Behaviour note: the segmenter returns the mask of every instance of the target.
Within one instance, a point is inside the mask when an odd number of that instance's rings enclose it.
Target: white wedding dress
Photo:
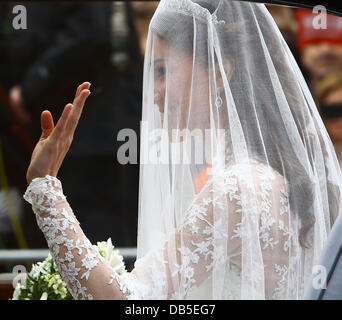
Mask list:
[[[170,249],[167,240],[161,250],[155,250],[137,260],[133,271],[118,276],[92,245],[84,234],[63,192],[61,183],[57,178],[49,176],[34,179],[28,187],[24,197],[32,206],[37,219],[38,225],[44,234],[54,260],[74,299],[112,299],[114,292],[113,285],[116,280],[124,296],[128,299],[205,299],[205,295],[211,280],[208,276],[210,270],[219,266],[226,269],[227,276],[223,284],[226,299],[241,299],[241,282],[239,270],[241,263],[241,240],[244,235],[241,226],[241,195],[246,195],[249,188],[257,188],[259,196],[258,203],[250,207],[251,222],[259,234],[259,244],[262,249],[265,268],[266,298],[283,298],[288,294],[285,286],[291,271],[289,264],[290,247],[293,255],[296,241],[290,231],[288,197],[286,183],[282,176],[267,166],[255,162],[251,164],[241,164],[213,172],[210,178],[190,207],[183,222],[179,227],[183,232],[183,240],[176,249],[182,261],[176,268],[178,272],[172,275],[166,272],[172,268],[164,268],[168,263],[165,252]],[[217,206],[228,200],[231,204],[228,216],[234,223],[231,230],[225,230],[223,222],[212,227],[212,206]],[[215,251],[211,250],[214,237],[224,238],[231,244],[227,260],[217,247]],[[173,290],[172,281],[174,277],[180,277],[184,279],[180,288]],[[220,194],[219,198],[211,199],[209,194],[215,188],[215,194]],[[256,260],[255,265],[256,271],[263,267]],[[259,298],[258,293],[249,292],[250,297]],[[167,296],[164,294],[166,286],[168,290]],[[252,169],[252,177],[247,173]],[[188,236],[184,239],[184,230]],[[269,198],[270,190],[273,196]]]
[[[79,299],[301,299],[307,286],[311,285],[311,276],[337,215],[342,211],[342,176],[336,154],[299,67],[270,13],[263,4],[229,0],[161,0],[150,23],[145,53],[142,106],[142,128],[140,137],[140,160],[137,258],[133,271],[118,276],[86,238],[63,193],[61,182],[50,176],[36,178],[29,185],[24,198],[32,204],[38,224],[45,236],[52,255],[73,297]],[[210,173],[201,174],[210,167]]]

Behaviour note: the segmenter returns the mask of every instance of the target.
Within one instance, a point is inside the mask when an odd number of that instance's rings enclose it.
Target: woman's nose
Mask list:
[[[159,92],[155,92],[154,95],[154,101],[155,103],[159,103],[161,100],[161,94]]]

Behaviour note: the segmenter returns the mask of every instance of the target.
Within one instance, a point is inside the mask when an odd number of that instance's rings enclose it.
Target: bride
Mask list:
[[[58,171],[69,148],[86,100],[90,93],[90,83],[86,82],[79,86],[72,104],[67,104],[55,127],[50,111],[43,111],[41,115],[42,135],[33,153],[27,173],[28,187],[23,198],[30,202],[58,269],[75,299],[302,299],[305,288],[309,286],[312,272],[341,206],[342,179],[336,155],[299,68],[273,19],[263,4],[224,0],[161,0],[150,23],[144,63],[143,108],[141,147],[138,241],[138,256],[133,270],[119,276],[100,255],[85,236],[63,193],[61,181],[57,178]]]

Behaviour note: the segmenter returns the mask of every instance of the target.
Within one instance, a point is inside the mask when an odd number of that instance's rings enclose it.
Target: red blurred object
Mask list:
[[[35,144],[32,137],[30,133],[25,126],[21,125],[16,117],[11,110],[9,106],[9,100],[5,91],[1,85],[0,83],[0,101],[2,101],[3,105],[11,115],[12,117],[12,123],[10,126],[10,131],[18,136],[24,144],[26,148],[26,149],[30,154],[32,153],[35,146]]]
[[[318,23],[321,23],[318,16],[323,14],[322,12],[314,13],[310,10],[302,9],[296,9],[297,33],[297,46],[299,50],[302,50],[306,45],[314,43],[323,42],[337,43],[342,44],[342,18],[331,14],[326,14],[326,29],[322,28],[318,29],[314,28],[314,18],[318,19]]]

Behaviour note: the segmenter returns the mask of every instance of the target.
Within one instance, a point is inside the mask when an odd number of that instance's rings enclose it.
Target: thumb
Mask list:
[[[54,128],[54,123],[53,118],[50,112],[46,110],[42,112],[41,117],[41,128],[42,130],[41,139],[45,139],[50,135]]]

